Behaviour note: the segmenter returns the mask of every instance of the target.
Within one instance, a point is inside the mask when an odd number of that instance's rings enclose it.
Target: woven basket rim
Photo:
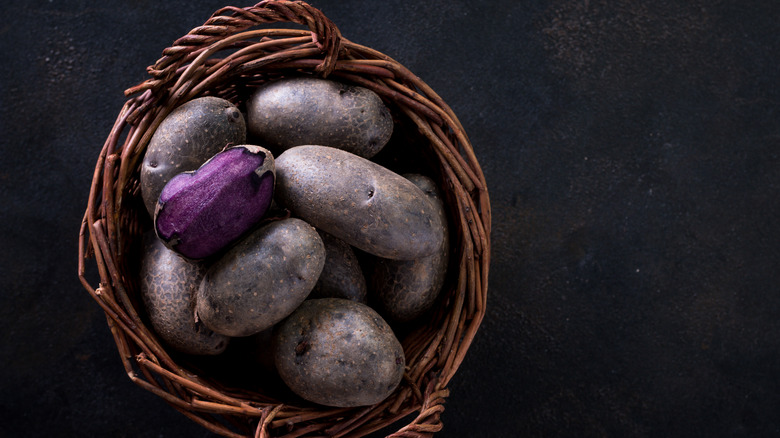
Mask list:
[[[162,51],[162,58],[146,69],[151,78],[125,91],[127,98],[98,156],[86,209],[80,228],[78,275],[83,286],[103,310],[127,374],[134,383],[159,396],[187,417],[213,432],[228,437],[269,436],[362,436],[414,415],[414,419],[390,436],[431,436],[442,428],[440,416],[449,393],[447,385],[464,359],[485,314],[490,253],[491,212],[487,186],[470,141],[453,111],[428,85],[391,57],[343,38],[335,25],[319,10],[302,1],[268,0],[243,8],[229,6],[219,9],[201,26],[195,28]],[[440,189],[445,193],[455,237],[445,300],[432,319],[403,338],[408,368],[401,386],[388,399],[373,406],[358,408],[337,408],[288,404],[252,390],[227,388],[177,361],[146,325],[139,309],[129,250],[142,233],[145,210],[139,214],[138,166],[153,132],[165,116],[182,103],[203,95],[218,95],[236,103],[244,100],[247,90],[286,75],[312,75],[340,80],[372,89],[404,116],[427,146],[425,152],[436,158]],[[95,263],[101,281],[94,287],[86,277],[87,264]],[[264,24],[281,22],[296,23],[309,29],[262,28]]]

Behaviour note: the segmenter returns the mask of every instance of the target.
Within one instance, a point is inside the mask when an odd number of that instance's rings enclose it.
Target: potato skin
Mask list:
[[[153,216],[161,192],[168,181],[181,172],[196,170],[206,161],[229,144],[238,145],[246,143],[246,124],[243,116],[236,106],[222,98],[208,96],[191,100],[174,109],[161,123],[153,135],[146,150],[140,170],[140,179],[143,202],[149,214]]]
[[[275,160],[277,180],[275,194],[278,201],[294,213],[314,226],[337,237],[356,248],[383,258],[400,259],[416,259],[430,255],[440,249],[442,237],[442,223],[426,195],[410,181],[384,167],[346,151],[324,146],[307,145],[290,148]]]
[[[383,148],[392,135],[393,121],[389,111],[377,94],[367,88],[314,77],[297,77],[271,82],[256,90],[247,102],[247,122],[250,134],[261,144],[279,153],[293,146],[309,144],[321,144],[345,150],[370,159]]]
[[[290,389],[304,399],[327,406],[348,407],[371,405],[382,401],[396,389],[402,378],[405,365],[404,353],[400,343],[387,323],[370,307],[353,301],[337,298],[325,298],[306,301],[277,327],[274,336],[274,359],[279,374]]]
[[[394,323],[405,323],[419,317],[433,305],[441,290],[445,277],[449,259],[449,243],[446,211],[440,194],[434,181],[426,176],[417,174],[403,175],[425,192],[434,205],[443,225],[442,231],[444,236],[440,250],[432,255],[414,260],[395,260],[379,258],[375,261],[371,281],[372,296],[381,314],[388,320]]]
[[[272,326],[287,316],[304,301],[314,286],[323,268],[325,257],[324,246],[314,227],[299,219],[289,218],[271,222],[250,233],[229,249],[208,269],[198,290],[196,298],[196,313],[206,326],[217,332],[230,336],[250,336]]]
[[[309,298],[343,298],[363,303],[367,303],[367,289],[365,277],[352,247],[343,241],[323,231],[317,230],[325,246],[326,257],[324,268]]]
[[[205,259],[226,247],[258,223],[266,213],[272,201],[274,181],[274,161],[270,151],[262,147],[251,145],[240,145],[227,148],[206,161],[198,170],[180,173],[172,178],[160,194],[153,220],[156,234],[166,246],[189,259]]]
[[[143,302],[153,328],[160,338],[177,351],[195,355],[216,355],[224,352],[231,338],[213,332],[195,319],[195,295],[205,271],[204,265],[186,260],[166,247],[151,231],[144,235],[140,277],[140,289]]]

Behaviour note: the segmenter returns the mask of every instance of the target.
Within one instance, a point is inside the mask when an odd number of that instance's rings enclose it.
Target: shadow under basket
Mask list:
[[[406,68],[384,54],[344,39],[335,25],[318,10],[303,2],[265,1],[247,8],[225,7],[215,12],[206,23],[174,42],[147,71],[151,78],[124,92],[128,98],[98,156],[86,210],[80,230],[78,275],[84,287],[104,311],[129,379],[163,399],[187,417],[215,433],[229,437],[359,437],[381,430],[395,437],[429,437],[443,428],[440,416],[449,393],[447,387],[467,353],[485,314],[490,250],[490,204],[485,180],[465,131],[448,105],[427,85]],[[245,385],[218,373],[208,373],[210,363],[172,352],[154,333],[145,317],[138,290],[139,242],[151,224],[140,197],[139,169],[147,144],[160,123],[174,108],[196,97],[208,95],[224,97],[243,109],[246,99],[257,86],[285,77],[307,75],[326,78],[370,88],[381,97],[394,116],[397,132],[381,158],[389,166],[419,166],[436,181],[444,197],[450,225],[451,251],[447,279],[435,308],[421,322],[398,332],[408,364],[404,377],[396,391],[377,405],[355,408],[333,408],[308,403],[263,384],[265,377],[259,368],[252,382]],[[97,286],[90,284],[86,271],[94,262],[99,279]],[[289,30],[270,25],[279,22],[294,23]]]

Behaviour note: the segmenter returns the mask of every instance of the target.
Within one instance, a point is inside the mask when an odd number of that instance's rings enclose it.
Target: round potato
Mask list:
[[[317,230],[323,241],[326,254],[325,265],[318,281],[308,298],[343,298],[359,302],[366,303],[367,289],[365,277],[352,247],[341,240],[325,232]]]
[[[256,90],[247,102],[247,121],[250,134],[261,144],[279,153],[293,146],[309,144],[323,144],[342,149],[370,159],[384,147],[392,135],[393,121],[389,111],[377,94],[366,88],[313,77],[298,77],[271,82]]]
[[[176,175],[182,172],[196,170],[205,162],[228,145],[237,145],[246,143],[246,124],[243,116],[236,106],[222,98],[208,96],[194,99],[183,104],[172,111],[161,123],[153,135],[146,150],[140,170],[140,181],[143,201],[150,216],[154,215],[159,196],[165,185]]]
[[[151,231],[144,235],[140,279],[140,292],[153,329],[163,341],[176,350],[184,353],[198,355],[216,355],[222,353],[228,345],[230,338],[213,332],[195,319],[195,295],[205,271],[204,265],[186,260],[165,246]]]
[[[433,305],[441,290],[445,277],[449,259],[449,244],[446,213],[443,201],[433,180],[423,175],[413,174],[404,176],[426,193],[431,200],[443,226],[444,238],[440,250],[429,256],[414,260],[395,260],[379,258],[375,261],[373,272],[371,276],[372,294],[382,315],[390,321],[396,323],[408,322],[420,316]]]
[[[275,192],[278,201],[307,222],[359,249],[379,257],[395,259],[416,259],[428,256],[440,250],[443,233],[441,220],[427,196],[410,181],[384,167],[351,153],[330,147],[308,145],[290,148],[275,160],[277,181]]]
[[[295,312],[279,324],[274,336],[274,360],[280,376],[289,388],[304,399],[327,406],[348,407],[370,405],[380,402],[389,396],[398,386],[403,376],[405,361],[403,349],[389,325],[370,307],[353,301],[336,298],[306,300]]]
[[[270,222],[247,235],[230,248],[208,269],[198,290],[196,298],[196,313],[206,326],[217,332],[230,336],[250,336],[272,326],[287,316],[306,299],[318,279],[324,265],[325,251],[322,241],[314,228],[300,219],[290,218]]]

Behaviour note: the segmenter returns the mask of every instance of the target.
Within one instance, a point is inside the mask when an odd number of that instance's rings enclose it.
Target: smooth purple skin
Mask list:
[[[265,163],[266,153],[271,157],[270,153],[258,147],[256,153],[245,146],[237,146],[218,153],[196,171],[181,173],[168,182],[161,193],[155,217],[155,228],[158,236],[172,249],[189,259],[202,259],[214,254],[239,237],[261,219],[270,205],[273,196],[274,180],[273,163]]]

